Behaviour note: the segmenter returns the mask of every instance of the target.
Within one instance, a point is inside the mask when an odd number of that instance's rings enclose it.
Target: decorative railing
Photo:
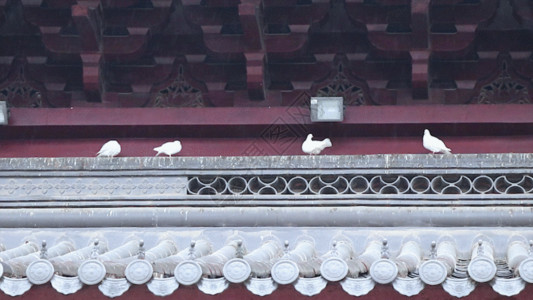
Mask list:
[[[279,196],[288,195],[384,195],[393,194],[454,195],[491,194],[533,194],[533,174],[458,174],[438,175],[414,174],[358,175],[354,174],[340,175],[333,174],[321,175],[300,175],[278,176],[273,175],[259,176],[188,176],[187,194],[192,195],[275,195]]]
[[[533,204],[533,154],[462,154],[458,155],[391,155],[345,156],[200,157],[155,158],[147,157],[115,158],[56,158],[0,159],[0,207],[17,207],[26,206],[37,207],[167,206],[299,206],[319,204],[325,206],[350,205],[379,205],[416,206],[461,204],[466,205],[519,205],[524,206]]]

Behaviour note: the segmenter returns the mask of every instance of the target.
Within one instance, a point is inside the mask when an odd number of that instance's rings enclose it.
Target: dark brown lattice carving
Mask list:
[[[8,79],[4,84],[0,85],[0,101],[6,101],[9,108],[10,107],[34,107],[32,108],[42,107],[42,96],[41,92],[30,85],[26,80],[25,75],[24,69],[21,65],[17,71],[16,77],[12,80]]]
[[[320,97],[343,97],[344,101],[344,105],[350,106],[369,105],[372,101],[368,98],[368,94],[366,91],[365,93],[366,83],[358,79],[351,75],[346,67],[348,64],[346,57],[336,57],[334,60],[334,66],[328,76],[324,79],[314,84],[311,90],[314,95]]]
[[[171,84],[158,92],[155,98],[153,106],[158,107],[205,107],[206,105],[201,90],[191,85],[186,79],[184,75],[184,69],[182,65],[179,65],[177,76]]]
[[[340,96],[344,98],[344,103],[347,105],[355,105],[353,106],[363,105],[366,103],[364,95],[362,88],[361,88],[349,81],[344,73],[342,64],[339,64],[338,68],[338,72],[332,80],[328,84],[321,87],[317,91],[316,95],[320,97],[335,96]]]
[[[518,104],[531,103],[528,87],[524,84],[514,78],[510,74],[508,64],[505,60],[501,65],[501,71],[497,78],[489,83],[484,85],[480,88],[480,92],[476,102],[482,104]]]

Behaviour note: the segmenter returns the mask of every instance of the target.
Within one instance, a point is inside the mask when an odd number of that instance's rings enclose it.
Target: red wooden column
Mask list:
[[[239,17],[243,30],[244,54],[246,58],[246,79],[248,94],[252,100],[262,100],[265,98],[264,83],[264,62],[265,52],[262,41],[262,26],[260,26],[259,8],[260,2],[259,0],[243,0],[238,7]]]
[[[412,43],[410,53],[412,60],[412,95],[413,99],[428,99],[429,80],[428,77],[428,65],[430,53],[428,37],[429,37],[429,19],[428,17],[430,0],[418,0],[411,2],[411,15]]]
[[[99,5],[99,1],[78,1],[78,4],[72,6],[72,17],[80,36],[81,51],[80,55],[82,60],[83,76],[83,83],[84,89],[89,101],[99,101],[101,96],[100,83],[101,80],[100,75],[101,57],[100,46],[100,33],[96,30],[101,27],[95,24],[95,19],[96,9]]]

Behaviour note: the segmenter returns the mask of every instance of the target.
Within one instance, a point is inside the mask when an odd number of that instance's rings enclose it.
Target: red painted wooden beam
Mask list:
[[[206,125],[210,126],[229,125],[237,126],[260,125],[269,125],[279,118],[283,118],[284,123],[310,125],[309,109],[301,107],[233,107],[197,108],[91,108],[77,107],[75,108],[11,108],[10,114],[9,125],[2,128],[45,126],[161,126],[169,125],[182,126]],[[433,105],[429,106],[421,105],[419,106],[370,106],[346,107],[344,121],[337,123],[319,123],[323,125],[337,124],[342,125],[386,124],[502,124],[533,123],[533,106],[529,105],[451,105],[447,106]]]
[[[277,135],[301,137],[310,132],[317,136],[342,137],[418,137],[426,127],[439,136],[498,136],[533,135],[533,106],[497,105],[488,106],[476,105],[474,106],[367,106],[346,108],[344,121],[339,123],[314,123],[310,121],[308,109],[297,107],[273,107],[269,108],[247,107],[201,108],[177,108],[154,109],[144,108],[107,108],[35,109],[12,108],[8,126],[0,126],[0,135],[8,139],[44,139],[123,138],[161,138],[178,136],[184,138],[264,138],[269,139]]]
[[[296,107],[253,108],[249,107],[151,109],[147,108],[110,108],[34,109],[12,108],[8,126],[0,126],[0,157],[29,157],[94,156],[104,142],[110,139],[118,139],[123,146],[121,156],[155,156],[153,148],[167,141],[177,139],[183,142],[182,156],[206,156],[301,155],[301,142],[309,132],[317,138],[331,137],[334,147],[325,150],[324,154],[428,153],[421,145],[423,130],[428,127],[434,135],[443,138],[454,153],[483,153],[530,152],[533,147],[533,107],[528,105],[485,105],[451,106],[397,106],[347,107],[344,121],[340,123],[310,123],[308,109]]]

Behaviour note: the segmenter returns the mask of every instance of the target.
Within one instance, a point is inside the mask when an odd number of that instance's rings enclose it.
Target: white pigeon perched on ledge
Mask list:
[[[433,154],[441,152],[445,154],[451,154],[451,149],[447,148],[443,141],[431,135],[428,129],[425,129],[424,132],[423,140],[423,144],[424,148],[425,148],[433,153]]]
[[[172,141],[174,142],[169,142],[165,143],[158,147],[156,147],[152,150],[157,151],[156,157],[157,156],[162,153],[167,155],[170,157],[174,154],[178,153],[182,150],[182,146],[180,141]]]
[[[97,154],[98,157],[104,156],[105,157],[113,157],[117,155],[121,152],[121,147],[119,143],[115,140],[110,140],[103,145],[100,150]]]
[[[316,155],[318,154],[327,147],[331,147],[333,145],[332,144],[329,138],[327,138],[322,141],[312,141],[313,135],[309,133],[305,141],[303,142],[302,147],[302,151],[305,153],[312,155]]]

